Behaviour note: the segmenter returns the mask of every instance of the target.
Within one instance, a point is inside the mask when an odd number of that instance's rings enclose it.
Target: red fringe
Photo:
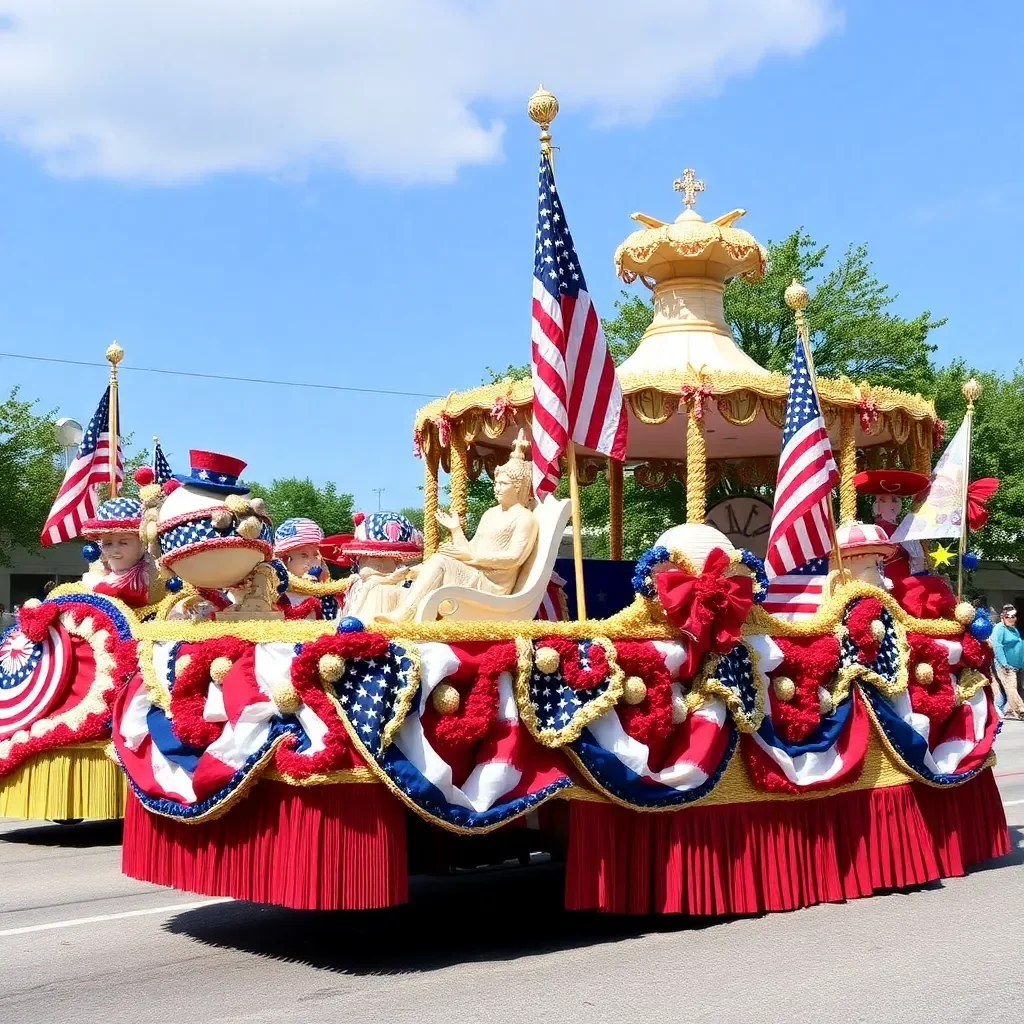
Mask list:
[[[968,866],[1009,852],[1010,846],[1002,805],[991,770],[966,784],[941,791],[918,784],[859,791],[815,800],[698,807],[665,814],[639,814],[611,804],[572,802],[565,900],[567,909],[594,909],[616,913],[682,913],[690,915],[748,914],[784,910],[871,895],[874,891],[920,885],[945,876],[962,875]]]
[[[342,784],[302,787],[262,781],[251,795],[218,820],[193,826],[148,813],[129,792],[125,815],[122,871],[131,877],[188,891],[303,909],[374,909],[407,901],[405,810],[383,786],[372,784]]]

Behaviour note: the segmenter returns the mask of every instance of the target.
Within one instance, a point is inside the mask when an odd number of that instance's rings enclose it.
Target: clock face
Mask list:
[[[766,555],[772,512],[772,507],[767,501],[755,497],[739,496],[725,499],[708,510],[706,523],[724,533],[737,548],[747,548],[763,560]]]

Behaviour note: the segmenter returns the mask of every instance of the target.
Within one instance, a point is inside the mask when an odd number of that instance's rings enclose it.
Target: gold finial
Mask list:
[[[972,377],[962,385],[962,392],[968,404],[968,409],[973,410],[975,404],[982,392],[982,386],[976,378]]]
[[[785,301],[788,307],[795,312],[802,311],[808,305],[809,297],[808,290],[794,277],[792,282],[785,290],[784,295]]]
[[[513,450],[510,458],[522,461],[525,461],[525,453],[529,443],[526,437],[524,428],[520,428],[516,439],[513,444]]]
[[[527,107],[528,114],[533,121],[541,127],[540,140],[542,152],[549,156],[551,152],[551,136],[549,130],[551,124],[559,112],[559,105],[556,97],[541,85],[529,99]]]
[[[105,353],[105,357],[112,365],[114,369],[121,362],[124,356],[124,349],[114,340],[108,347]]]
[[[696,194],[703,192],[705,188],[705,182],[697,179],[693,168],[686,168],[682,177],[673,181],[673,190],[684,194],[684,203],[687,209],[691,209],[694,205]]]

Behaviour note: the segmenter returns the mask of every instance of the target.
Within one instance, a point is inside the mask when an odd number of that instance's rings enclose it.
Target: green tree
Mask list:
[[[312,519],[323,529],[325,534],[351,533],[353,529],[353,498],[351,494],[339,493],[335,483],[329,482],[319,488],[310,479],[285,478],[273,480],[269,486],[249,482],[252,496],[263,498],[272,519],[276,525],[291,517],[303,517]]]
[[[0,565],[10,565],[10,548],[17,546],[32,549],[38,547],[40,532],[63,476],[59,461],[63,451],[54,437],[53,412],[42,414],[36,411],[37,402],[22,400],[17,386],[0,405]]]
[[[936,373],[935,397],[937,412],[947,422],[946,442],[950,441],[963,420],[965,404],[961,389],[965,381],[974,375],[984,388],[975,408],[971,465],[972,478],[995,477],[1000,478],[1000,487],[989,503],[990,518],[987,525],[971,537],[971,547],[985,558],[1006,561],[1024,560],[1024,411],[1024,363],[1018,365],[1010,377],[970,369],[963,360],[957,360]]]

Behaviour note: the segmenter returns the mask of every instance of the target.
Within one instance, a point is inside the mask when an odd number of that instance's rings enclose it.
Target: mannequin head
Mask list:
[[[290,574],[299,577],[303,576],[314,566],[320,565],[320,555],[318,547],[314,545],[304,545],[287,550],[279,556],[284,563]]]
[[[895,525],[899,519],[902,507],[902,501],[898,495],[888,494],[875,496],[873,504],[873,513],[875,520]]]
[[[123,572],[129,569],[141,559],[145,552],[145,547],[137,533],[117,532],[108,532],[98,540],[103,562],[114,572]]]

